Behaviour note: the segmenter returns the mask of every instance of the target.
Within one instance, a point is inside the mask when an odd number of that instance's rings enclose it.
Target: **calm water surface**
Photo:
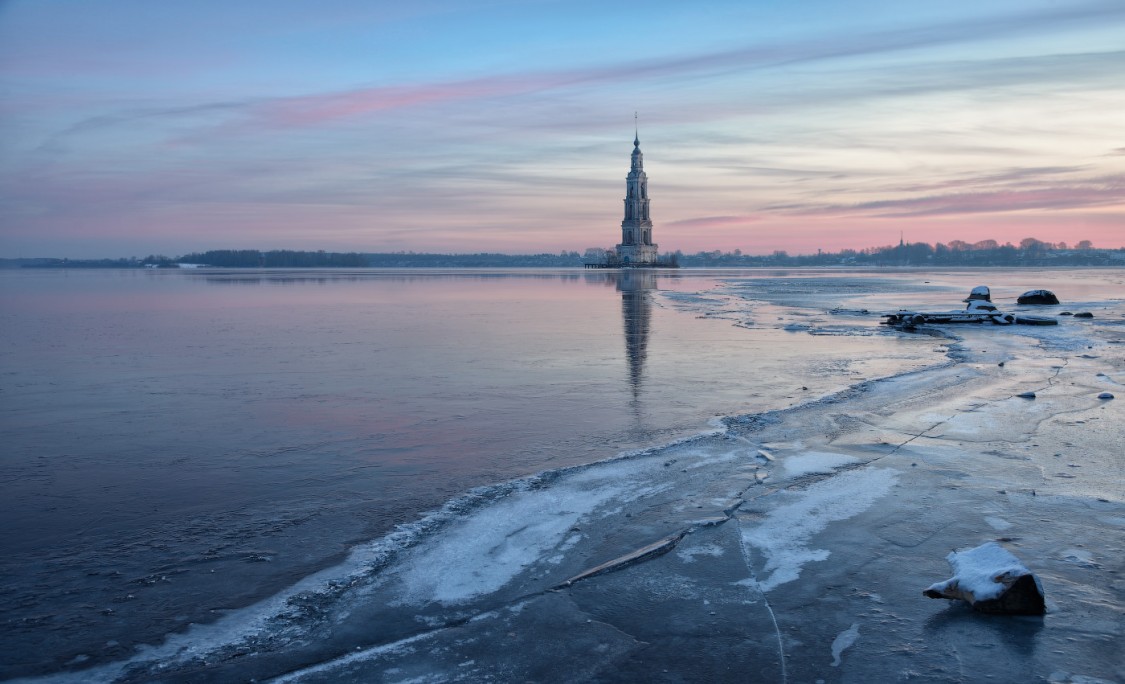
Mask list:
[[[191,272],[0,270],[0,514],[0,599],[5,633],[0,677],[34,674],[119,658],[193,622],[204,622],[263,597],[341,558],[352,544],[377,537],[475,486],[603,458],[707,430],[713,417],[781,408],[874,377],[940,361],[934,340],[904,337],[879,328],[875,317],[826,320],[822,306],[847,294],[863,302],[901,295],[912,279],[789,272],[696,272],[457,271]]]

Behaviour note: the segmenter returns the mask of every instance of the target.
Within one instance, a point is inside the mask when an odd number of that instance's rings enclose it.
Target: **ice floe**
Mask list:
[[[848,630],[841,632],[833,641],[831,647],[831,651],[833,658],[832,667],[838,667],[841,663],[841,656],[844,651],[855,643],[859,636],[859,623],[853,623]]]
[[[577,523],[596,509],[611,502],[619,503],[655,493],[668,485],[643,485],[633,480],[640,469],[636,463],[622,462],[579,472],[549,488],[518,491],[452,524],[441,536],[428,540],[412,551],[409,558],[395,573],[401,583],[401,597],[405,602],[455,604],[498,590],[526,568],[552,554],[568,543],[568,535]]]

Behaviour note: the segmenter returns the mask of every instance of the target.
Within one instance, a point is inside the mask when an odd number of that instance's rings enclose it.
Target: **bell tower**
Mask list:
[[[624,200],[624,218],[621,224],[622,234],[621,243],[616,246],[617,257],[622,264],[639,265],[656,264],[658,256],[658,246],[652,242],[652,224],[649,211],[649,200],[647,184],[647,176],[643,168],[643,154],[639,146],[639,130],[635,127],[634,148],[631,155],[630,171],[626,178],[626,196]]]

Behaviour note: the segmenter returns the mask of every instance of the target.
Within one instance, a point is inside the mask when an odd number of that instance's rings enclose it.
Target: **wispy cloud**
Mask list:
[[[694,217],[666,222],[665,226],[674,227],[702,228],[736,226],[748,224],[761,220],[757,217],[753,216],[707,216],[705,217]]]
[[[1125,207],[1125,175],[1102,177],[1082,184],[1063,185],[1025,190],[1011,189],[965,193],[955,193],[865,202],[848,205],[774,205],[770,210],[806,215],[861,215],[886,218],[902,218],[949,215],[1015,212],[1034,210],[1052,211],[1104,207]]]
[[[640,82],[719,75],[829,61],[840,61],[971,42],[1001,35],[1007,38],[1060,25],[1125,20],[1125,5],[1115,2],[1098,2],[1029,13],[863,34],[817,36],[788,42],[574,69],[525,71],[455,80],[367,87],[293,96],[261,97],[173,107],[126,110],[117,115],[92,117],[69,128],[68,134],[98,127],[123,124],[136,119],[165,117],[176,119],[203,114],[228,115],[218,130],[230,132],[322,126],[341,121],[359,119],[386,112],[477,101],[594,86],[635,85]],[[904,78],[869,84],[875,91],[904,93],[935,88],[962,88],[976,84],[1044,77],[1045,60],[1074,60],[1082,57],[1056,56],[1041,58],[995,60],[987,70],[959,68],[947,62],[935,66],[930,79]]]
[[[1062,182],[1066,183],[1067,179],[1060,176],[1069,176],[1090,170],[1090,166],[1058,166],[1015,168],[993,174],[979,175],[966,175],[961,177],[928,183],[924,183],[895,186],[895,190],[901,192],[926,192],[959,188],[982,188],[992,186],[1010,186],[1014,184],[1024,185],[1049,186]]]

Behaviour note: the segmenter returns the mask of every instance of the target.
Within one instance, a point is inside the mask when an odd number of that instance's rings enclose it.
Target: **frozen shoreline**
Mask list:
[[[1125,675],[1116,653],[1123,642],[1121,560],[1125,555],[1125,499],[1120,476],[1121,402],[1095,398],[1125,369],[1125,344],[1104,342],[1096,349],[1043,349],[1031,338],[987,328],[959,330],[947,362],[887,379],[873,380],[793,408],[726,420],[726,430],[590,465],[568,468],[469,493],[419,524],[427,530],[383,557],[377,543],[352,553],[351,572],[326,571],[262,605],[256,620],[245,613],[177,636],[131,661],[58,679],[191,680],[284,676],[279,681],[478,681],[484,679],[592,679],[824,681],[882,679],[955,680],[993,675],[1000,680],[1115,681]],[[944,576],[948,550],[998,539],[1044,580],[1049,612],[1045,618],[996,618],[921,597],[921,589]],[[620,558],[611,570],[567,581]],[[1039,394],[1033,402],[1015,396],[1029,387]]]
[[[1095,399],[1104,382],[1097,369],[1121,372],[1123,347],[1105,345],[1099,358],[1073,350],[1054,360],[1019,339],[969,332],[957,347],[963,363],[859,386],[843,401],[827,400],[785,411],[779,420],[750,420],[713,439],[715,449],[745,442],[745,451],[708,476],[677,481],[678,503],[645,499],[599,522],[598,538],[569,550],[594,562],[656,539],[680,538],[673,550],[560,589],[514,592],[487,607],[454,610],[462,619],[292,673],[283,681],[430,677],[439,682],[489,678],[546,678],[582,662],[579,679],[830,681],[996,679],[1000,681],[1118,681],[1122,676],[1121,568],[1125,523],[1119,460],[1109,465],[1109,479],[1082,483],[1088,493],[1076,495],[1072,477],[1058,483],[1047,470],[1056,458],[1046,426],[1053,420],[1100,421],[1102,429],[1082,446],[1086,452],[1112,458],[1122,437],[1119,405]],[[944,577],[947,550],[996,539],[1019,555],[1047,585],[1049,614],[1043,618],[1002,618],[973,614],[962,605],[930,602],[920,596],[929,581]],[[788,479],[776,470],[763,481],[758,446],[782,463],[820,453]],[[982,438],[978,422],[982,414],[1003,426],[999,435]],[[1014,395],[1028,385],[1039,389],[1034,405]],[[827,464],[824,453],[855,459]],[[691,467],[707,468],[697,453]]]
[[[1042,332],[979,327],[958,328],[946,360],[922,370],[866,382],[790,408],[723,420],[723,430],[596,463],[555,470],[468,492],[430,516],[353,551],[347,562],[306,578],[281,594],[144,650],[128,661],[46,677],[44,681],[176,681],[266,679],[283,675],[283,681],[680,680],[814,681],[912,679],[947,681],[993,675],[1000,680],[1113,681],[1125,674],[1113,655],[1122,643],[1120,574],[1125,534],[1121,402],[1097,400],[1100,391],[1119,391],[1125,370],[1125,330],[1117,319]],[[1049,613],[1044,619],[981,618],[957,606],[921,598],[921,589],[946,576],[948,551],[998,539],[1045,581]],[[1030,402],[1015,395],[1030,389],[1039,395]]]

